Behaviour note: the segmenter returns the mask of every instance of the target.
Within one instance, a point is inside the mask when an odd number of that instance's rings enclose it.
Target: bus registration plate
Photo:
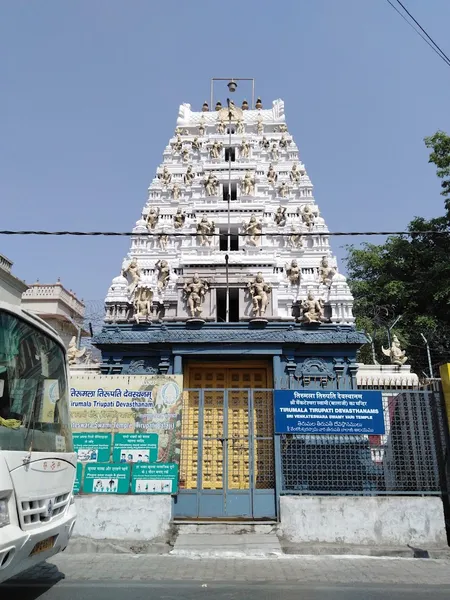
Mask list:
[[[29,556],[33,556],[37,554],[48,550],[52,548],[53,548],[55,542],[56,536],[52,536],[52,537],[47,538],[35,544]]]

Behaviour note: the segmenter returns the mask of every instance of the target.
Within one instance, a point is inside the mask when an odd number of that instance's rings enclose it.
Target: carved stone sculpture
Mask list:
[[[262,119],[260,115],[259,114],[257,121],[256,130],[258,135],[259,135],[263,134],[264,130],[264,127]]]
[[[285,207],[279,206],[276,211],[274,218],[275,224],[280,227],[282,227],[286,225],[286,214],[287,208]]]
[[[245,174],[244,179],[243,177],[242,184],[243,194],[247,196],[254,194],[255,188],[255,180],[250,170],[248,170]]]
[[[147,215],[146,220],[147,228],[150,230],[154,230],[159,220],[159,216],[160,210],[159,208],[155,209],[154,207],[150,207],[149,211]]]
[[[188,148],[184,148],[181,153],[182,159],[183,162],[185,163],[189,162],[190,155],[189,150]]]
[[[198,129],[199,135],[202,136],[204,135],[206,130],[205,125],[203,117],[199,124]]]
[[[175,230],[176,229],[181,229],[184,225],[186,220],[186,216],[184,210],[183,212],[181,208],[178,208],[176,213],[173,218],[173,222]]]
[[[329,266],[328,258],[325,255],[321,260],[319,268],[319,281],[325,285],[330,286],[333,278],[336,273],[336,268]]]
[[[288,146],[290,142],[286,138],[284,134],[283,134],[279,141],[279,144],[280,148],[286,149]]]
[[[165,250],[167,249],[167,245],[169,240],[169,236],[166,234],[161,234],[158,238],[160,248],[163,250]]]
[[[236,129],[237,134],[243,134],[245,131],[244,121],[241,119],[237,120]]]
[[[270,147],[270,141],[264,136],[260,143],[260,145],[264,150],[268,150]]]
[[[172,144],[172,148],[174,153],[177,153],[181,152],[183,145],[180,135],[181,134],[177,134],[176,141]]]
[[[184,176],[184,182],[185,184],[191,186],[195,178],[195,174],[192,169],[192,165],[188,165],[187,170]]]
[[[211,245],[215,229],[215,225],[214,221],[209,221],[205,214],[197,225],[197,238],[201,246]]]
[[[223,145],[222,143],[216,140],[215,140],[213,144],[210,149],[210,154],[211,158],[215,159],[219,159]]]
[[[297,260],[293,259],[290,265],[286,265],[286,271],[287,277],[291,285],[300,285],[301,270],[298,264]]]
[[[172,188],[172,197],[174,200],[178,200],[180,196],[180,186],[176,183],[175,183]]]
[[[301,177],[301,173],[297,163],[294,163],[291,170],[290,174],[290,178],[291,182],[296,183],[300,182]]]
[[[197,138],[199,137],[194,137],[194,139],[191,144],[192,150],[200,151],[201,150],[202,142]]]
[[[213,173],[209,173],[208,176],[204,182],[204,184],[207,196],[217,196],[218,192],[218,183],[219,185],[218,178]]]
[[[313,228],[315,220],[315,216],[311,208],[308,204],[303,207],[303,210],[300,209],[300,206],[297,210],[297,215],[301,216],[302,223],[309,229],[311,230]]]
[[[251,296],[253,305],[252,310],[254,317],[264,317],[269,300],[269,295],[271,292],[271,286],[265,282],[261,272],[258,272],[255,278],[250,280],[247,285]]]
[[[289,238],[289,243],[291,248],[293,249],[297,249],[302,247],[303,245],[303,240],[302,236],[296,227],[292,227],[292,232]]]
[[[151,320],[152,311],[153,291],[148,288],[142,287],[137,290],[135,298],[133,303],[134,307],[134,318],[138,324],[142,320]]]
[[[288,131],[287,126],[285,123],[281,123],[278,127],[278,131],[282,133],[286,133]]]
[[[385,349],[382,345],[382,351],[384,355],[389,357],[392,365],[401,366],[406,363],[407,359],[406,352],[401,349],[400,341],[396,335],[394,335],[392,341],[390,349]]]
[[[216,129],[217,133],[221,134],[222,135],[225,133],[226,127],[224,122],[223,121],[219,121],[217,124]]]
[[[175,136],[177,137],[181,135],[182,131],[183,130],[179,127],[178,126],[175,130]]]
[[[267,173],[267,179],[270,184],[275,184],[278,178],[278,174],[275,171],[272,165],[273,164],[270,164],[269,169]]]
[[[261,222],[257,220],[255,215],[251,215],[250,219],[248,223],[244,223],[244,233],[248,235],[249,237],[247,242],[249,245],[256,246],[260,245],[261,242],[262,224]]]
[[[86,348],[78,349],[76,343],[76,336],[73,336],[70,342],[67,350],[67,354],[68,364],[72,366],[81,363],[80,359],[85,356],[86,352]]]
[[[170,278],[170,268],[166,260],[159,260],[155,265],[157,272],[157,286],[159,293],[165,290],[169,282]]]
[[[249,142],[244,138],[240,146],[240,154],[241,158],[249,158],[250,154],[250,150],[251,146]]]
[[[289,192],[289,187],[287,183],[283,181],[278,189],[279,196],[282,198],[286,198]]]
[[[163,169],[163,171],[159,176],[163,184],[167,185],[170,184],[172,177],[171,173],[169,172],[167,167],[165,166]]]
[[[136,259],[134,257],[130,262],[128,266],[122,271],[122,275],[128,279],[130,279],[128,287],[128,291],[131,296],[134,293],[135,289],[139,282],[141,277],[141,273]]]
[[[202,312],[202,306],[207,290],[208,292],[209,287],[206,281],[200,279],[197,273],[196,273],[190,282],[186,282],[183,288],[185,294],[191,317],[192,318],[199,318]]]
[[[275,143],[272,145],[271,152],[271,156],[272,160],[277,161],[279,157],[279,152],[276,144]]]
[[[324,313],[323,306],[323,302],[321,299],[317,300],[315,299],[313,294],[309,291],[307,299],[302,302],[301,311],[302,309],[302,318],[303,322],[308,323],[320,323],[323,319]]]

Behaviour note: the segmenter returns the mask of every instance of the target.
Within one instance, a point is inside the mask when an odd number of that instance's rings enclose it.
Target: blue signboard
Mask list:
[[[382,393],[378,391],[349,391],[327,390],[321,391],[291,390],[274,390],[275,433],[280,434],[290,433],[295,434],[335,434],[358,435],[383,435],[385,430],[382,400]]]

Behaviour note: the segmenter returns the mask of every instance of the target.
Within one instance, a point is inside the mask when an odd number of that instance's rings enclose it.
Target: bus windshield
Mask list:
[[[72,452],[73,448],[70,424],[67,375],[64,350],[53,338],[12,313],[0,309],[0,450],[34,451],[43,452]]]

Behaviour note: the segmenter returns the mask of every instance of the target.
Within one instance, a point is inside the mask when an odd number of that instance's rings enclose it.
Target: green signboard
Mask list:
[[[130,476],[130,465],[126,464],[93,464],[86,464],[85,469],[83,485],[83,492],[88,493],[108,493],[127,494],[129,490]]]
[[[159,463],[155,464],[134,464],[132,476],[132,493],[141,494],[173,494],[177,493],[178,487],[178,464],[172,463]]]
[[[115,433],[114,438],[113,461],[116,463],[143,463],[156,462],[158,455],[158,434],[154,433]]]
[[[80,462],[77,463],[75,482],[74,483],[73,492],[74,494],[78,494],[80,492],[82,475],[83,468],[83,464]]]
[[[78,461],[85,463],[86,462],[107,462],[110,460],[111,444],[111,433],[74,433],[73,438],[74,448],[78,455]]]

